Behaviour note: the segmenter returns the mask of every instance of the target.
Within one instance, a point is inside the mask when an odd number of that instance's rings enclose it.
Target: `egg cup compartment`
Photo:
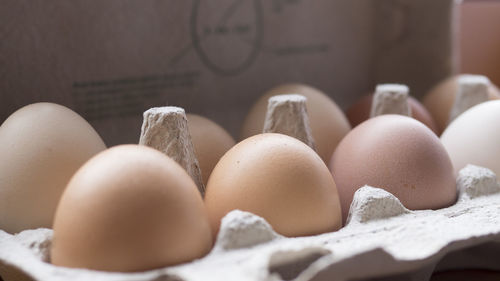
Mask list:
[[[433,272],[461,268],[500,270],[500,265],[496,260],[500,249],[500,185],[494,173],[487,169],[470,165],[461,170],[457,179],[458,201],[452,206],[443,209],[411,211],[405,208],[396,197],[382,189],[366,186],[356,192],[350,211],[347,225],[338,231],[309,237],[286,238],[276,233],[264,219],[250,213],[237,210],[231,212],[224,217],[214,248],[206,257],[188,263],[140,273],[117,273],[58,267],[50,264],[49,252],[52,236],[52,229],[41,229],[27,230],[12,236],[0,230],[0,275],[6,280],[101,280],[105,281],[196,280],[367,280],[428,280]]]

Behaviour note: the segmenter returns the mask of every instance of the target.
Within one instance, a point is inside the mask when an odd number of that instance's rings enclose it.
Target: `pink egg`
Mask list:
[[[366,121],[353,129],[340,143],[334,153],[330,162],[330,168],[338,189],[344,221],[346,220],[355,191],[365,185],[381,188],[386,190],[396,196],[404,206],[410,209],[436,209],[449,206],[455,202],[457,195],[454,173],[451,161],[444,147],[437,136],[427,127],[422,123],[411,118],[399,115],[382,115]]]

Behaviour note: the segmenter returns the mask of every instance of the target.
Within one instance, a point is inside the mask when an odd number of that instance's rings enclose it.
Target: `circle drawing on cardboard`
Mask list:
[[[248,1],[241,1],[229,0],[214,2],[196,0],[193,4],[190,27],[191,37],[193,46],[203,63],[215,73],[225,75],[234,75],[243,71],[252,65],[260,51],[262,39],[262,5],[260,0]],[[211,11],[218,11],[218,13],[202,13],[205,9]],[[206,14],[210,16],[201,16]]]

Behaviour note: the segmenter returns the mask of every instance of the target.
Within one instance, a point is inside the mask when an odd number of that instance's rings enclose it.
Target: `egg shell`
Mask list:
[[[250,137],[239,143],[226,153],[216,166],[209,180],[205,196],[205,201],[210,218],[214,233],[218,231],[221,219],[232,210],[237,209],[259,215],[268,221],[276,232],[286,236],[303,236],[335,231],[341,227],[341,217],[340,204],[335,183],[327,167],[321,159],[309,146],[294,138],[280,134],[268,133]]]
[[[399,115],[382,115],[367,120],[356,127],[344,138],[337,148],[330,162],[330,167],[338,189],[344,220],[347,216],[355,191],[365,185],[382,188],[393,194],[409,209],[435,209],[449,206],[456,201],[457,195],[454,173],[450,158],[437,136],[427,127],[422,123],[412,118]]]
[[[65,187],[72,175],[76,172],[78,168],[94,155],[106,148],[101,138],[91,126],[81,117],[71,110],[63,106],[51,103],[36,103],[24,107],[15,112],[4,122],[0,128],[0,229],[13,233],[19,232],[23,230],[44,227],[51,227],[58,202]]]
[[[434,119],[436,123],[439,135],[443,132],[448,125],[450,115],[458,89],[458,75],[446,79],[442,81],[435,86],[426,94],[422,100],[422,102]],[[491,84],[488,92],[490,100],[500,99],[500,92],[495,85]]]
[[[441,136],[441,140],[451,159],[456,173],[468,164],[472,164],[488,168],[500,176],[500,100],[486,102],[475,106],[466,111],[456,118],[446,129]]]
[[[236,144],[235,140],[232,137],[225,129],[213,121],[205,117],[193,114],[186,114],[188,121],[189,130],[197,159],[199,163],[203,181],[206,186],[209,177],[213,169],[222,156],[232,147]]]
[[[55,216],[53,245],[51,249],[51,260],[53,264],[60,266],[123,272],[142,271],[190,261],[203,256],[211,249],[212,241],[211,230],[203,201],[194,182],[183,168],[173,160],[160,152],[146,146],[130,145],[122,145],[107,150],[95,156],[79,169],[70,182],[62,197]]]
[[[346,112],[346,115],[352,127],[356,126],[370,118],[370,112],[372,104],[373,98],[373,94],[365,95],[356,102],[350,106]],[[433,131],[433,132],[437,133],[437,126],[433,118],[424,106],[415,98],[410,96],[408,100],[411,109],[411,113],[412,117],[419,121],[423,123]]]
[[[253,135],[262,133],[268,104],[268,99],[274,95],[293,94],[300,94],[307,98],[306,104],[312,133],[315,143],[317,152],[326,164],[328,162],[335,148],[342,138],[348,133],[351,128],[348,121],[343,112],[333,100],[319,90],[309,86],[301,84],[285,84],[272,89],[259,98],[248,113],[241,131],[240,139],[244,139]]]

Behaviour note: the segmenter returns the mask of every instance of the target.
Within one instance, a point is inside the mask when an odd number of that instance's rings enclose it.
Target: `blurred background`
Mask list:
[[[470,0],[464,2],[461,8],[460,45],[461,46],[460,53],[461,58],[460,69],[461,73],[474,73],[486,75],[496,84],[500,84],[500,1],[496,0]]]

